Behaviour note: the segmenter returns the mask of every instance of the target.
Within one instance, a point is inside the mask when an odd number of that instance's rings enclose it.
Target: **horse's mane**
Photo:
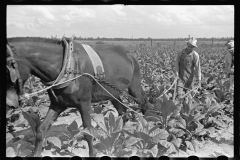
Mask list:
[[[8,44],[12,42],[38,42],[52,44],[62,45],[62,39],[52,39],[48,38],[34,37],[16,37],[12,38],[7,38],[7,42]]]
[[[11,38],[7,38],[7,43],[10,47],[13,53],[17,55],[15,47],[10,44],[10,43],[15,42],[37,42],[51,44],[62,45],[63,43],[62,39],[52,39],[48,38],[34,37],[15,37]],[[71,40],[68,38],[65,39],[69,42]]]

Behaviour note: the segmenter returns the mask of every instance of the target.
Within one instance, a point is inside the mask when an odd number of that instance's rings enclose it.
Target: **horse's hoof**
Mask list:
[[[93,151],[90,153],[89,152],[89,157],[96,157],[97,153],[95,150]]]

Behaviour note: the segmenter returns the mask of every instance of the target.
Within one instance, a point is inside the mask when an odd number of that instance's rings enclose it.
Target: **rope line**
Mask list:
[[[61,84],[66,83],[70,81],[74,80],[80,77],[85,75],[88,76],[89,76],[95,80],[98,84],[99,85],[111,96],[121,104],[135,113],[139,114],[141,116],[145,116],[135,111],[129,107],[125,105],[125,104],[120,101],[115,97],[104,87],[97,81],[99,80],[96,80],[96,78],[90,74],[86,73],[84,73],[82,74],[77,76],[73,78],[63,82],[55,84],[54,82],[52,85],[41,90],[30,94],[26,93],[23,95],[22,96],[22,97],[29,98],[34,95],[49,89],[53,87]]]
[[[52,87],[63,84],[76,79],[82,76],[88,76],[95,80],[98,85],[100,86],[111,96],[121,104],[127,108],[135,113],[136,113],[141,116],[145,116],[139,113],[127,106],[114,96],[100,83],[99,82],[93,75],[87,73],[83,73],[83,74],[77,76],[73,78],[60,83],[55,84],[54,82],[51,86],[50,86],[36,92],[32,93],[28,94],[30,93],[25,93],[20,97],[23,98],[23,97],[28,99],[32,96],[36,94],[40,93],[52,88]],[[178,77],[176,77],[174,81],[171,86],[170,86],[168,90],[166,90],[163,94],[156,98],[159,98],[166,94],[171,88],[172,90],[172,88],[177,81],[178,79]],[[179,98],[183,98],[185,97],[189,94],[194,90],[200,87],[196,87],[192,89],[191,90],[181,97]],[[114,89],[116,88],[116,87],[112,85],[108,85]],[[122,91],[117,88],[117,91],[122,92]],[[110,84],[111,83],[105,82],[106,84]],[[136,98],[130,95],[128,96],[130,96],[133,98]]]
[[[178,77],[176,77],[174,81],[171,86],[170,86],[168,90],[166,90],[163,94],[156,98],[159,98],[166,94],[171,88],[172,90],[172,88],[177,81],[178,79]]]

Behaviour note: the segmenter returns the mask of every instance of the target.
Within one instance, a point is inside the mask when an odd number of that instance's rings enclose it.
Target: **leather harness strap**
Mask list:
[[[87,53],[92,63],[95,75],[97,77],[101,79],[103,79],[105,77],[104,72],[104,68],[101,60],[98,54],[93,50],[91,46],[84,44],[82,44],[83,47]]]
[[[56,89],[58,89],[63,88],[67,86],[71,83],[71,81],[64,83],[61,82],[63,82],[73,78],[78,74],[81,74],[81,70],[79,67],[80,66],[79,64],[78,57],[74,57],[76,56],[74,51],[73,50],[73,42],[71,41],[68,43],[64,38],[63,40],[66,47],[64,54],[63,66],[56,80],[50,82],[46,82],[42,81],[43,84],[47,86],[49,86],[60,83],[62,83],[60,85],[56,85],[51,88]],[[92,63],[95,75],[95,77],[101,79],[101,80],[105,77],[103,65],[101,60],[97,53],[88,45],[82,44],[83,47],[90,58],[90,59]],[[78,67],[75,71],[74,68]]]

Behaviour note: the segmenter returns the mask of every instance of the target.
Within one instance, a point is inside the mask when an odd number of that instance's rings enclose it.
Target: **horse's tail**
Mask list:
[[[140,70],[139,64],[136,58],[132,55],[131,56],[131,60],[134,74],[132,75],[134,75],[132,79],[132,83],[134,83],[135,88],[136,86],[140,88],[136,89],[140,92],[140,95],[135,99],[133,100],[140,105],[138,106],[140,107],[143,114],[148,110],[153,108],[153,106],[148,100],[148,98],[141,85],[141,80],[142,78]]]

